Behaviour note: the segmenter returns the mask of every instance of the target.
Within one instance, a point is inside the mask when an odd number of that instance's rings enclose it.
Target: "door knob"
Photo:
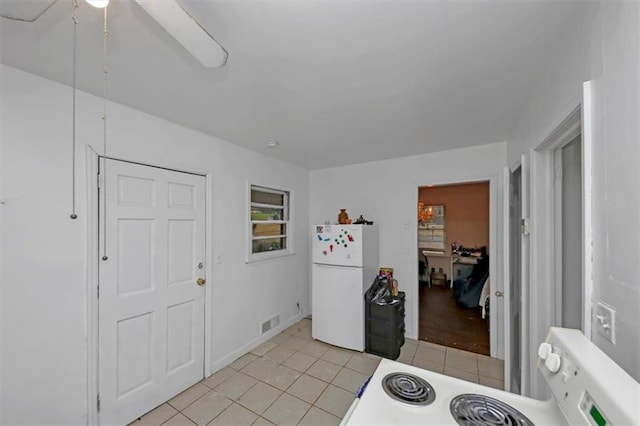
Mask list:
[[[206,283],[206,279],[205,279],[201,277],[197,279],[197,284],[200,286],[204,286]]]
[[[504,295],[504,293],[500,291],[496,291],[495,294],[496,297],[503,297]]]

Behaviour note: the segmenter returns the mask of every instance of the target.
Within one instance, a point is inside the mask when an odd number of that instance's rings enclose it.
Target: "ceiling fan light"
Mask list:
[[[109,4],[109,0],[86,0],[87,3],[94,7],[99,8],[105,8]]]

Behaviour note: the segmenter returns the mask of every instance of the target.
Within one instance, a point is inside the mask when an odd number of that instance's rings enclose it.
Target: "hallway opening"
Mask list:
[[[489,200],[490,185],[489,181],[419,187],[418,220],[419,310],[419,339],[425,341],[490,356],[490,322],[491,308],[489,302],[490,289],[489,268],[489,241],[490,237]]]

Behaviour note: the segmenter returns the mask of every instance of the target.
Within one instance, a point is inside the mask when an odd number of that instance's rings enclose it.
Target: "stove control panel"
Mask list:
[[[545,342],[538,348],[538,367],[556,402],[566,418],[568,424],[587,424],[593,426],[602,426],[614,424],[637,424],[637,409],[640,398],[640,384],[611,359],[579,330],[567,329],[552,327]]]

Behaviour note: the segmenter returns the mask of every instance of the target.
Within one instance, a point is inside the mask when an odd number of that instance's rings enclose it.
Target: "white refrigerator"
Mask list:
[[[337,346],[364,352],[365,345],[364,304],[364,294],[373,282],[378,271],[378,235],[375,225],[314,225],[312,231],[312,338]]]

